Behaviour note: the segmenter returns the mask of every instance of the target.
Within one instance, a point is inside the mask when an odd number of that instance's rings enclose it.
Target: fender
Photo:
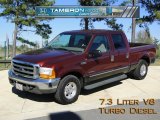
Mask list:
[[[58,71],[58,76],[62,77],[71,73],[76,73],[82,76],[82,78],[85,73],[83,69],[79,66],[72,66],[68,68],[63,68]],[[71,68],[72,68],[72,69],[71,70]]]
[[[140,59],[142,59],[146,60],[149,65],[151,62],[150,57],[148,53],[149,52],[145,52],[145,53],[141,55]]]

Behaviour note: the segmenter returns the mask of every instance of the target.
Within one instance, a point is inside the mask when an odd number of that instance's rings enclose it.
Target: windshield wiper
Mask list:
[[[70,51],[64,48],[57,48],[49,46],[45,47],[49,49],[61,50]]]
[[[71,53],[71,51],[65,48],[52,48],[56,50],[61,50],[70,51]]]

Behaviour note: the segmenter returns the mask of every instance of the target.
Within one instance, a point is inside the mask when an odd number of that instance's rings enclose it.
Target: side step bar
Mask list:
[[[119,76],[118,76],[104,80],[105,81],[102,81],[92,84],[84,86],[84,89],[88,90],[98,87],[108,84],[113,82],[123,80],[121,79],[126,79],[127,77],[128,76],[124,74]]]

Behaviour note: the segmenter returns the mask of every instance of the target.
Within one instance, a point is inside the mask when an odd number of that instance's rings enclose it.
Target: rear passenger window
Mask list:
[[[112,41],[113,39],[115,49],[122,49],[126,48],[125,42],[124,41],[121,35],[119,34],[113,34],[112,37]]]

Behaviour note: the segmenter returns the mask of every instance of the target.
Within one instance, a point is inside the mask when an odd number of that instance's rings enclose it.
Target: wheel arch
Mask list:
[[[139,59],[145,60],[148,64],[149,66],[150,64],[150,59],[148,55],[144,55]]]
[[[63,79],[65,76],[69,75],[73,75],[77,77],[80,81],[81,85],[82,88],[84,84],[84,78],[82,74],[83,73],[81,73],[78,71],[70,71],[65,73],[64,73],[61,78]]]

